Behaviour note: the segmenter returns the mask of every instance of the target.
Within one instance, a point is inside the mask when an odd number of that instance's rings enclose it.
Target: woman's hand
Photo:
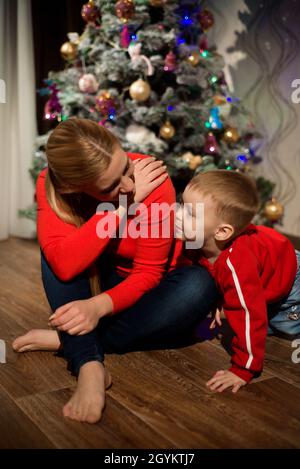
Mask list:
[[[53,315],[49,317],[49,322],[52,327],[56,327],[58,330],[67,332],[71,335],[84,335],[96,328],[100,318],[105,316],[111,313],[113,308],[112,300],[109,295],[103,293],[99,295],[85,300],[74,301],[64,305],[57,309]]]
[[[134,199],[136,203],[142,202],[150,193],[164,182],[168,176],[166,170],[166,166],[163,166],[163,161],[157,160],[153,157],[146,157],[148,158],[134,160],[133,162],[135,167],[134,170],[134,174],[136,191]]]

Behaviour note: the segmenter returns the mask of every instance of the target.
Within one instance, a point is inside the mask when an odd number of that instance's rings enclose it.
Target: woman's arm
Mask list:
[[[174,214],[172,210],[164,213],[160,213],[156,228],[160,234],[163,226],[169,226],[170,232],[165,237],[161,237],[150,236],[146,238],[140,238],[136,240],[136,254],[134,259],[132,271],[127,278],[115,287],[87,300],[76,301],[67,304],[58,309],[51,318],[51,325],[67,332],[72,335],[80,335],[85,334],[95,328],[100,318],[113,313],[117,313],[127,308],[136,303],[141,296],[148,291],[158,285],[164,273],[168,259],[170,250],[174,241]],[[149,217],[147,222],[149,230],[151,227],[151,208],[155,202],[159,203],[164,202],[167,206],[171,207],[175,200],[175,191],[169,178],[159,188],[152,192],[147,200],[147,210]]]
[[[43,171],[38,178],[36,189],[37,205],[37,235],[40,246],[46,258],[54,272],[60,280],[67,281],[71,279],[82,272],[90,266],[104,250],[118,228],[121,219],[126,214],[126,210],[122,207],[114,212],[95,214],[80,228],[62,221],[55,213],[50,206],[46,198],[45,181],[45,171]],[[97,234],[97,225],[104,217],[109,223],[110,231],[107,230],[105,236],[99,238]]]
[[[139,237],[136,241],[136,250],[132,270],[126,279],[113,288],[104,292],[111,297],[113,305],[112,313],[117,313],[135,304],[142,295],[158,285],[165,272],[166,266],[171,248],[174,242],[174,213],[172,209],[175,202],[175,191],[169,177],[164,183],[153,192],[145,202],[147,203],[147,211],[145,221],[141,220],[144,225],[144,229],[149,233],[149,237]],[[157,220],[153,218],[152,210],[155,203],[158,204],[165,204],[166,209],[158,213]],[[162,234],[165,227],[166,233]],[[154,234],[159,232],[159,237]]]
[[[36,193],[38,209],[37,216],[37,233],[40,246],[46,258],[57,277],[63,281],[68,281],[88,268],[106,248],[109,242],[115,235],[122,219],[128,210],[121,206],[116,211],[95,214],[79,228],[63,221],[57,216],[48,203],[46,195],[45,182],[46,170],[40,174],[37,182]],[[136,154],[129,154],[132,160],[142,160],[137,166],[139,184],[136,191],[136,200],[141,201],[150,194],[150,197],[166,178],[167,174],[154,158]],[[102,236],[98,236],[100,230]]]

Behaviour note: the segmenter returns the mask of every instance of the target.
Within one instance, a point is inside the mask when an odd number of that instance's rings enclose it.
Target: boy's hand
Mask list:
[[[210,325],[210,329],[214,329],[216,326],[217,323],[220,327],[222,324],[221,316],[222,318],[223,314],[223,310],[216,308],[216,309],[213,313],[212,321]]]
[[[228,370],[219,370],[205,385],[212,391],[222,392],[226,389],[232,387],[232,392],[237,393],[239,389],[243,386],[247,384],[246,382],[233,373]]]

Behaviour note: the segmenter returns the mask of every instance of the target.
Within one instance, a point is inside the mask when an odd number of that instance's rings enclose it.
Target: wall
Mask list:
[[[293,80],[300,77],[300,0],[207,0],[206,5],[214,12],[216,25],[209,34],[210,40],[216,43],[219,53],[223,55],[227,64],[225,71],[229,85],[233,87],[235,95],[243,100],[253,115],[253,120],[263,135],[262,146],[259,153],[263,158],[263,163],[257,166],[257,172],[273,180],[276,184],[275,195],[285,207],[285,215],[281,229],[287,233],[300,236],[300,104],[293,103],[291,97],[293,90],[291,84]]]

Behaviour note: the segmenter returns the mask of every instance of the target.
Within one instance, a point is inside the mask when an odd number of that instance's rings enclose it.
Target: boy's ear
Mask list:
[[[218,226],[215,232],[215,240],[218,241],[226,241],[230,239],[233,235],[234,233],[234,229],[232,225],[228,224],[222,224]]]

